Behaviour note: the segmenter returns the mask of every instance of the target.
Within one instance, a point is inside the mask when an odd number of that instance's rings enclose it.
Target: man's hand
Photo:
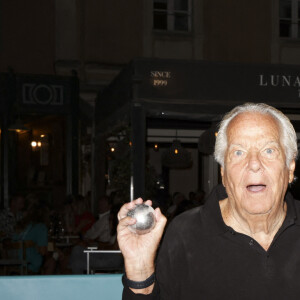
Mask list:
[[[165,216],[161,212],[159,208],[155,209],[156,226],[148,233],[143,235],[139,235],[129,230],[128,226],[136,223],[135,219],[127,216],[128,211],[134,208],[136,204],[140,204],[143,203],[143,199],[139,198],[131,202],[124,204],[121,208],[118,214],[119,224],[117,230],[119,247],[124,257],[126,276],[133,281],[143,281],[149,277],[155,270],[154,262],[157,250],[167,221]],[[138,293],[148,293],[152,291],[153,285],[151,291],[147,290],[148,291],[139,290]],[[147,200],[145,204],[152,206],[152,200]]]

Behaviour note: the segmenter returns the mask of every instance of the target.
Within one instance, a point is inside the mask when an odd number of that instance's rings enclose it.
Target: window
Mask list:
[[[153,28],[157,30],[172,31],[191,32],[191,0],[153,0]]]
[[[300,38],[300,1],[298,0],[280,0],[279,13],[280,23],[280,27],[279,29],[280,33],[280,37],[293,38]]]

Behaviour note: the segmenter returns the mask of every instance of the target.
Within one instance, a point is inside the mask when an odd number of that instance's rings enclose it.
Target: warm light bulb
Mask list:
[[[46,136],[43,134],[40,135],[41,139],[42,138]]]
[[[36,141],[32,141],[31,144],[31,145],[34,149],[37,145],[37,142]]]
[[[174,152],[176,154],[178,154],[179,150],[178,152],[178,149],[175,149]]]
[[[40,141],[38,141],[37,144],[38,147],[42,147],[40,146],[42,145]]]
[[[111,152],[114,152],[115,150],[115,148],[113,147],[111,147]]]

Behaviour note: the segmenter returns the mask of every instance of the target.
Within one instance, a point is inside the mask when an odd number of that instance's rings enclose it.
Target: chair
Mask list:
[[[0,262],[0,267],[2,270],[3,275],[9,275],[15,273],[22,275],[27,275],[27,267],[28,263],[26,259],[26,248],[30,248],[35,246],[34,242],[30,240],[24,241],[18,241],[4,240],[2,243],[1,257]]]

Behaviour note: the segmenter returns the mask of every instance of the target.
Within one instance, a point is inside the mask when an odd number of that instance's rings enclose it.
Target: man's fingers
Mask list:
[[[152,206],[152,201],[150,200],[148,200],[144,202],[146,205]]]
[[[144,202],[143,201],[142,198],[139,198],[131,202],[129,202],[123,205],[120,210],[118,214],[118,219],[119,221],[127,216],[128,211],[134,208],[136,204],[140,204]]]
[[[157,221],[160,221],[160,219],[166,219],[164,215],[162,213],[159,207],[158,206],[155,210],[155,216]]]
[[[127,226],[132,225],[136,223],[136,219],[129,217],[125,217],[123,218],[119,221],[118,230],[124,230],[122,229],[129,227]]]
[[[156,225],[159,230],[164,230],[164,228],[167,222],[167,218],[162,214],[160,208],[156,208],[155,211]]]

